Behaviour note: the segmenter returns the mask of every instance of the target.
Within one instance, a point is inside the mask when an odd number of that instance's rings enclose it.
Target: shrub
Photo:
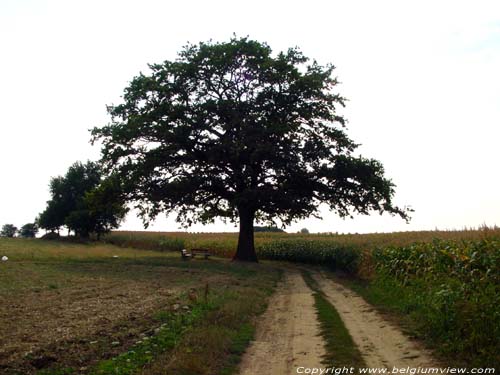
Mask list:
[[[49,232],[45,234],[41,237],[41,239],[46,240],[56,240],[60,238],[60,237],[59,233],[55,232]]]

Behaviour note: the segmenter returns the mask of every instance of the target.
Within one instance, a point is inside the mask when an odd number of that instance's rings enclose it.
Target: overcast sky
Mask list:
[[[227,41],[233,33],[268,43],[275,53],[297,45],[306,55],[323,63],[334,63],[341,85],[338,91],[350,100],[342,113],[349,119],[348,135],[362,145],[359,150],[364,156],[376,158],[384,164],[387,174],[397,186],[396,202],[416,209],[410,225],[398,218],[377,215],[342,220],[325,210],[323,220],[304,220],[287,228],[294,232],[305,226],[312,232],[378,232],[431,229],[448,229],[500,223],[500,2],[496,1],[234,1],[126,1],[0,0],[0,174],[0,224],[13,223],[18,226],[31,221],[45,208],[50,177],[63,174],[74,161],[99,158],[99,148],[89,144],[89,128],[107,124],[106,104],[118,104],[126,84],[140,72],[147,72],[147,64],[172,59],[186,42]],[[158,219],[150,229],[172,231],[178,228],[173,219]],[[234,231],[235,226],[219,224],[204,227],[196,224],[191,231]],[[122,228],[141,230],[141,222],[130,214]]]

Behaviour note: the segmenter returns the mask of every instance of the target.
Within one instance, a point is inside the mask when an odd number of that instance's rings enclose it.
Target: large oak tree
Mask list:
[[[317,214],[319,205],[325,203],[343,218],[355,212],[366,214],[373,210],[395,214],[407,219],[407,210],[393,205],[394,185],[385,176],[381,162],[353,155],[357,145],[346,135],[344,118],[337,113],[337,106],[344,106],[344,99],[336,92],[337,80],[333,75],[333,65],[322,66],[308,59],[296,48],[274,55],[268,45],[246,38],[233,37],[228,43],[209,42],[185,46],[176,60],[148,66],[151,72],[136,76],[125,90],[122,104],[107,107],[112,119],[107,126],[92,129],[93,141],[102,141],[102,163],[125,181],[128,200],[135,201],[146,224],[160,213],[176,212],[178,221],[188,225],[194,222],[208,223],[219,217],[240,223],[236,260],[256,261],[253,233],[253,221],[271,222],[279,219],[284,224]]]

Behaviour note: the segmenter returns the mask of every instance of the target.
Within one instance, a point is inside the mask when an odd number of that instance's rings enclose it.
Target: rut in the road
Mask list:
[[[260,318],[255,338],[243,357],[240,369],[240,375],[277,375],[294,374],[298,366],[313,367],[320,367],[321,358],[324,354],[324,346],[323,341],[319,335],[319,324],[317,320],[312,292],[305,283],[299,271],[286,269],[283,280],[270,300],[268,309]]]
[[[430,353],[401,333],[401,331],[381,317],[374,309],[359,296],[350,290],[328,278],[324,274],[316,273],[315,278],[330,302],[338,312],[356,344],[360,350],[368,367],[387,368],[399,367],[397,368],[440,367],[431,357]]]

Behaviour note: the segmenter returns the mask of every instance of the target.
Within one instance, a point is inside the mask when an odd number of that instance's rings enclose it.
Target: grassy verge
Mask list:
[[[190,329],[211,309],[217,308],[213,301],[202,303],[197,303],[189,311],[175,312],[162,312],[156,315],[161,323],[159,327],[154,329],[154,334],[150,336],[145,335],[132,346],[128,351],[110,359],[105,360],[99,363],[95,368],[90,371],[91,375],[133,374],[150,362],[156,357],[174,348],[181,339],[184,333]]]
[[[205,315],[186,331],[182,338],[173,350],[157,358],[148,366],[144,368],[141,374],[148,375],[160,373],[179,374],[198,374],[209,375],[214,374],[227,375],[234,374],[240,361],[242,355],[254,335],[254,325],[258,316],[265,311],[267,298],[272,292],[278,279],[278,273],[271,274],[259,273],[251,283],[237,285],[224,290],[214,291],[213,299],[214,303],[213,308],[207,310]]]
[[[390,320],[399,325],[404,333],[421,340],[438,355],[441,362],[452,367],[462,366],[467,367],[495,367],[500,363],[499,344],[498,337],[494,333],[499,326],[491,321],[498,321],[498,315],[491,315],[499,298],[498,294],[486,291],[489,295],[488,301],[477,301],[474,305],[455,298],[455,291],[449,286],[453,283],[444,282],[432,285],[427,282],[414,281],[403,285],[393,278],[386,275],[379,275],[369,282],[338,274],[332,278],[338,282],[351,289],[360,295]]]
[[[327,299],[317,283],[308,271],[303,270],[302,274],[306,284],[314,291],[313,296],[315,300],[315,306],[321,329],[321,334],[325,341],[326,354],[324,360],[324,364],[330,367],[342,367],[342,366],[358,368],[366,366],[361,354],[340,317],[338,313],[333,306]]]

